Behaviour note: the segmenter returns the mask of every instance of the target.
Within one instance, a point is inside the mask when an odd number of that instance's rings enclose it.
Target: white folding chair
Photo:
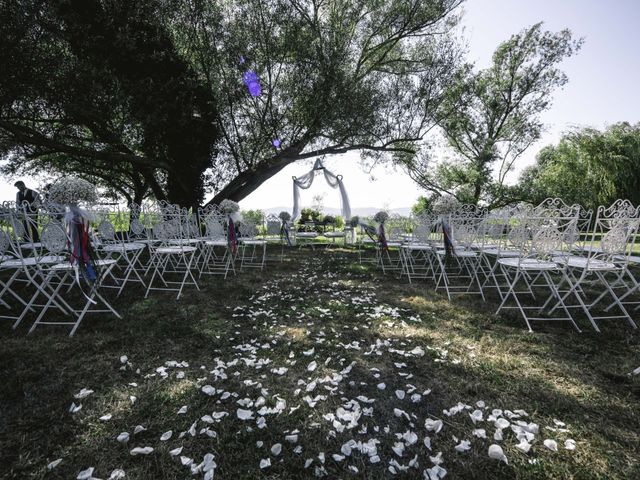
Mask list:
[[[615,285],[620,277],[624,277],[628,273],[629,263],[629,253],[628,244],[637,231],[640,220],[640,208],[636,209],[628,200],[619,200],[607,208],[601,205],[598,209],[590,244],[582,249],[588,256],[569,255],[553,257],[553,261],[566,265],[561,285],[567,284],[569,290],[561,297],[567,308],[580,308],[587,317],[595,330],[599,332],[597,320],[625,319],[634,328],[638,328],[616,291]],[[608,294],[611,298],[610,310],[614,305],[620,310],[620,315],[598,315],[593,311]],[[597,285],[604,289],[594,301],[589,302],[586,286],[588,281],[590,289]],[[569,297],[576,299],[577,304],[566,304]],[[611,282],[607,275],[617,277]],[[555,305],[551,310],[555,310]]]
[[[249,268],[258,268],[262,270],[265,264],[267,240],[255,238],[258,236],[258,230],[255,223],[248,219],[244,219],[238,223],[239,243],[240,269]]]
[[[208,206],[199,210],[200,220],[205,230],[205,235],[201,238],[202,242],[200,277],[204,274],[218,275],[222,275],[225,279],[230,271],[235,274],[234,258],[232,252],[229,246],[227,231],[228,225],[227,220],[227,216],[221,213],[216,206]]]
[[[39,325],[68,325],[72,327],[69,336],[73,336],[84,318],[89,313],[110,313],[121,319],[121,316],[100,293],[102,278],[105,278],[116,264],[116,260],[91,260],[92,267],[98,276],[93,280],[87,280],[80,272],[80,265],[67,260],[52,264],[50,259],[56,258],[60,259],[69,254],[73,240],[66,229],[54,215],[53,218],[49,217],[42,229],[41,238],[45,255],[39,258],[36,263],[42,282],[28,304],[26,309],[34,307],[38,296],[42,295],[48,300],[41,309],[30,329],[29,333],[33,332]],[[50,309],[55,307],[72,316],[71,320],[64,320],[52,319],[47,315]],[[77,308],[71,305],[78,302]]]
[[[196,269],[195,258],[198,252],[198,247],[193,245],[194,241],[199,242],[199,240],[190,238],[189,232],[184,231],[185,222],[183,218],[184,212],[179,206],[163,204],[162,209],[162,221],[153,227],[154,242],[149,245],[151,250],[149,265],[152,275],[147,285],[146,298],[152,290],[177,292],[177,299],[179,299],[186,285],[193,285],[199,290],[198,284],[192,270]],[[179,280],[170,280],[169,277],[174,274],[178,276]],[[163,286],[153,286],[156,280]]]
[[[509,234],[515,245],[520,245],[519,255],[514,258],[499,258],[497,261],[504,277],[508,282],[506,290],[502,295],[502,301],[497,310],[496,315],[507,309],[517,309],[522,316],[530,332],[532,332],[531,321],[569,321],[576,330],[580,331],[558,291],[558,285],[552,275],[563,275],[566,267],[553,261],[552,256],[558,252],[570,252],[574,245],[567,243],[567,239],[574,238],[577,227],[577,216],[573,210],[568,211],[557,208],[546,208],[534,211],[530,216],[522,218],[520,223],[513,228]],[[557,302],[557,308],[561,311],[559,316],[534,317],[530,312],[535,311],[533,315],[541,313],[541,307],[545,302],[540,303],[531,290],[535,288],[545,288],[548,292],[546,297]],[[530,296],[536,305],[525,304],[525,296]],[[525,283],[526,287],[524,291],[518,290],[518,284]],[[508,305],[512,298],[514,306]]]

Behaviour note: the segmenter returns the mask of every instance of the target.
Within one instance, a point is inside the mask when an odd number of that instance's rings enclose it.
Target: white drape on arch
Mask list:
[[[293,177],[293,196],[294,204],[293,209],[292,222],[296,221],[300,214],[300,189],[306,189],[310,188],[318,171],[322,170],[327,184],[334,189],[338,188],[340,192],[341,204],[341,210],[343,218],[347,221],[351,218],[351,213],[349,201],[347,193],[343,183],[341,175],[335,175],[323,166],[321,159],[317,159],[312,170],[306,174],[300,177]]]

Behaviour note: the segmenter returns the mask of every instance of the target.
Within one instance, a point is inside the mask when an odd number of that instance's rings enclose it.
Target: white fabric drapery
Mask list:
[[[294,204],[293,209],[292,222],[296,221],[300,214],[300,189],[306,189],[310,188],[318,171],[322,170],[327,184],[334,189],[338,188],[340,192],[341,204],[341,210],[343,218],[347,221],[351,218],[351,213],[349,201],[347,193],[343,183],[341,175],[336,175],[328,170],[324,167],[321,160],[317,159],[312,170],[306,174],[300,177],[293,177],[293,196]]]

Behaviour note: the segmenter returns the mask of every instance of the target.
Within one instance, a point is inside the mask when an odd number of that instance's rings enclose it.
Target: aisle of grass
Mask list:
[[[425,284],[410,285],[369,265],[360,265],[354,252],[341,249],[314,252],[299,248],[288,253],[282,262],[270,262],[265,272],[244,272],[226,281],[216,277],[203,280],[201,292],[191,290],[177,303],[171,295],[156,294],[145,300],[136,286],[114,303],[125,318],[89,317],[70,340],[64,328],[43,328],[27,338],[28,324],[13,333],[7,324],[0,325],[0,477],[70,479],[88,467],[95,467],[94,477],[106,479],[114,469],[124,469],[127,479],[191,478],[190,467],[182,464],[181,455],[200,465],[207,452],[215,456],[215,478],[389,478],[393,469],[405,478],[423,478],[423,471],[432,467],[439,451],[448,478],[539,478],[621,479],[640,478],[640,378],[628,374],[640,364],[640,335],[624,324],[605,324],[602,334],[574,332],[569,326],[539,325],[531,335],[516,317],[493,318],[494,304],[460,296],[450,303]],[[493,409],[527,412],[518,419],[540,425],[528,455],[516,449],[514,433],[505,428],[503,441],[493,441],[495,426],[487,420]],[[343,444],[377,440],[378,463],[361,451],[344,455]],[[502,444],[509,465],[488,458],[487,447],[494,442]],[[445,427],[438,433],[425,430],[425,420],[443,419]],[[154,447],[149,456],[131,456],[132,447]],[[453,449],[462,439],[470,440],[471,450],[459,453]],[[483,412],[483,421],[474,425],[468,415],[477,408]],[[238,419],[238,408],[253,411],[252,420]],[[544,439],[557,440],[557,453],[541,445]],[[81,400],[73,398],[84,387],[95,391]],[[122,431],[131,434],[127,445],[115,440]],[[397,438],[407,432],[417,434],[417,442]],[[472,435],[473,429],[486,429],[487,440]],[[68,413],[72,401],[83,406],[76,414]],[[564,449],[566,439],[576,440],[576,450]],[[56,468],[47,472],[48,462],[63,458]],[[229,415],[209,421],[214,412],[225,412]],[[202,391],[207,384],[216,389],[211,396]],[[170,440],[161,442],[160,436],[172,429]],[[278,455],[269,450],[278,443],[283,447]],[[169,451],[183,446],[180,455],[172,456]],[[430,436],[432,450],[425,447],[424,437]],[[260,461],[268,459],[271,466],[260,469]],[[143,425],[146,430],[134,435],[136,425]],[[461,402],[459,414],[451,411]]]

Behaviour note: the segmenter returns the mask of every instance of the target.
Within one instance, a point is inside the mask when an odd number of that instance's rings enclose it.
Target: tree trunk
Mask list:
[[[281,171],[285,167],[295,161],[295,159],[288,158],[282,160],[276,164],[272,165],[264,165],[252,171],[246,171],[241,173],[237,176],[211,199],[207,204],[218,204],[225,199],[229,199],[237,202],[243,199],[254,191],[267,180]]]

